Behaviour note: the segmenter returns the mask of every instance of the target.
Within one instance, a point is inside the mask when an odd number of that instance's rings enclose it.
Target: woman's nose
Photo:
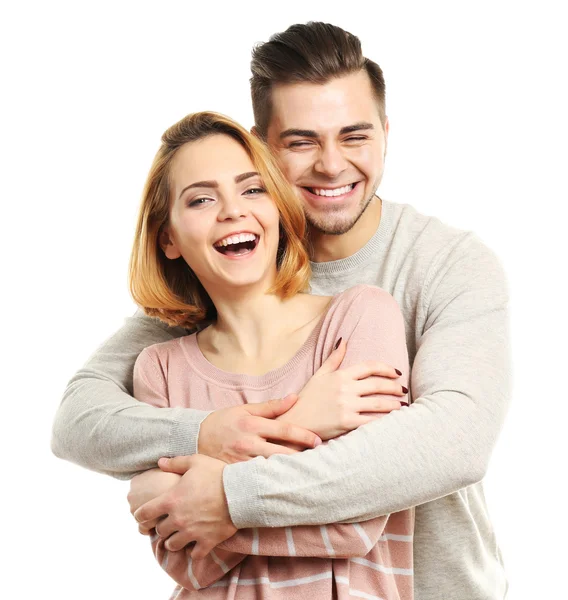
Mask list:
[[[248,212],[247,202],[246,199],[239,195],[235,197],[225,198],[222,201],[220,210],[218,216],[218,220],[236,219],[247,216]]]

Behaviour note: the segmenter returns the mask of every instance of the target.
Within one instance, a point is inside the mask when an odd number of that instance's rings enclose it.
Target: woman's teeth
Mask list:
[[[314,194],[319,196],[332,197],[343,195],[349,192],[353,189],[355,184],[350,184],[343,187],[334,189],[309,188],[308,189]]]
[[[222,254],[233,256],[238,256],[252,252],[255,248],[259,237],[250,233],[243,233],[230,236],[227,237],[214,244],[215,249]]]
[[[254,234],[248,233],[243,233],[241,234],[234,235],[223,239],[216,243],[215,242],[215,246],[227,246],[233,244],[237,244],[247,242],[255,241],[256,237]]]

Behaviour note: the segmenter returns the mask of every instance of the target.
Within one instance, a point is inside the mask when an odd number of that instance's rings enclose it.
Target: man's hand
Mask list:
[[[396,381],[401,375],[395,368],[377,361],[368,361],[342,369],[338,369],[346,353],[346,342],[340,341],[339,345],[310,379],[299,394],[299,399],[289,411],[279,417],[278,420],[302,425],[318,434],[322,440],[331,439],[355,429],[392,411],[400,409],[402,404],[407,405],[405,401],[396,399],[407,394],[408,390]]]
[[[146,503],[134,513],[134,517],[142,525],[165,516],[155,528],[157,534],[167,540],[165,546],[168,551],[180,550],[190,543],[196,542],[190,557],[194,559],[204,558],[213,548],[233,535],[237,530],[231,521],[223,486],[223,471],[225,463],[216,459],[200,455],[178,457],[171,459],[160,459],[159,466],[165,470],[184,473],[177,485],[157,498]]]
[[[276,417],[285,414],[295,403],[298,397],[292,394],[283,399],[232,407],[216,410],[205,418],[201,425],[198,440],[198,453],[230,463],[245,461],[258,456],[268,457],[274,454],[290,454],[299,451],[274,442],[290,443],[299,449],[313,448],[321,443],[321,439],[310,430],[288,422],[276,421]]]
[[[130,489],[127,497],[130,507],[131,514],[134,514],[138,508],[147,502],[156,498],[176,485],[181,480],[181,475],[174,473],[164,472],[158,468],[154,468],[144,472],[134,477],[130,483]],[[139,525],[139,532],[145,535],[149,535],[151,531],[156,526],[158,519],[151,521]]]

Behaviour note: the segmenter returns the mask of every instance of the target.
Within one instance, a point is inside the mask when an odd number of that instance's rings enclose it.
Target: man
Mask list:
[[[315,451],[270,457],[266,440],[290,441],[308,447],[315,445],[314,437],[299,428],[281,428],[281,422],[270,419],[290,408],[290,400],[209,412],[179,409],[158,409],[137,403],[128,395],[136,355],[146,346],[184,334],[137,314],[72,378],[55,421],[53,449],[58,456],[123,479],[155,465],[160,456],[182,456],[159,466],[184,474],[175,489],[141,507],[135,515],[144,530],[166,513],[158,528],[172,549],[195,540],[197,556],[243,527],[280,526],[362,520],[416,506],[414,546],[416,599],[503,599],[507,587],[481,484],[509,402],[507,296],[502,269],[492,253],[470,233],[455,230],[406,206],[381,201],[375,194],[382,177],[388,132],[383,75],[377,64],[363,57],[358,38],[336,27],[320,23],[294,26],[253,50],[251,87],[257,135],[266,140],[304,201],[313,249],[312,292],[331,295],[359,283],[378,285],[392,293],[404,313],[412,373],[412,405]],[[323,375],[333,382],[341,371],[332,371]]]

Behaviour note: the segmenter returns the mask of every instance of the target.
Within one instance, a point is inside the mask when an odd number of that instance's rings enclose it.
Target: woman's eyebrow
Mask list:
[[[259,172],[246,172],[235,177],[235,183],[239,183],[243,181],[252,177],[259,176]]]
[[[189,189],[196,188],[218,188],[219,186],[218,182],[214,180],[206,180],[193,183],[189,185],[182,189],[178,197],[179,200],[183,194],[183,193]],[[259,172],[246,172],[234,177],[235,183],[239,183],[243,181],[252,177],[259,176]]]

